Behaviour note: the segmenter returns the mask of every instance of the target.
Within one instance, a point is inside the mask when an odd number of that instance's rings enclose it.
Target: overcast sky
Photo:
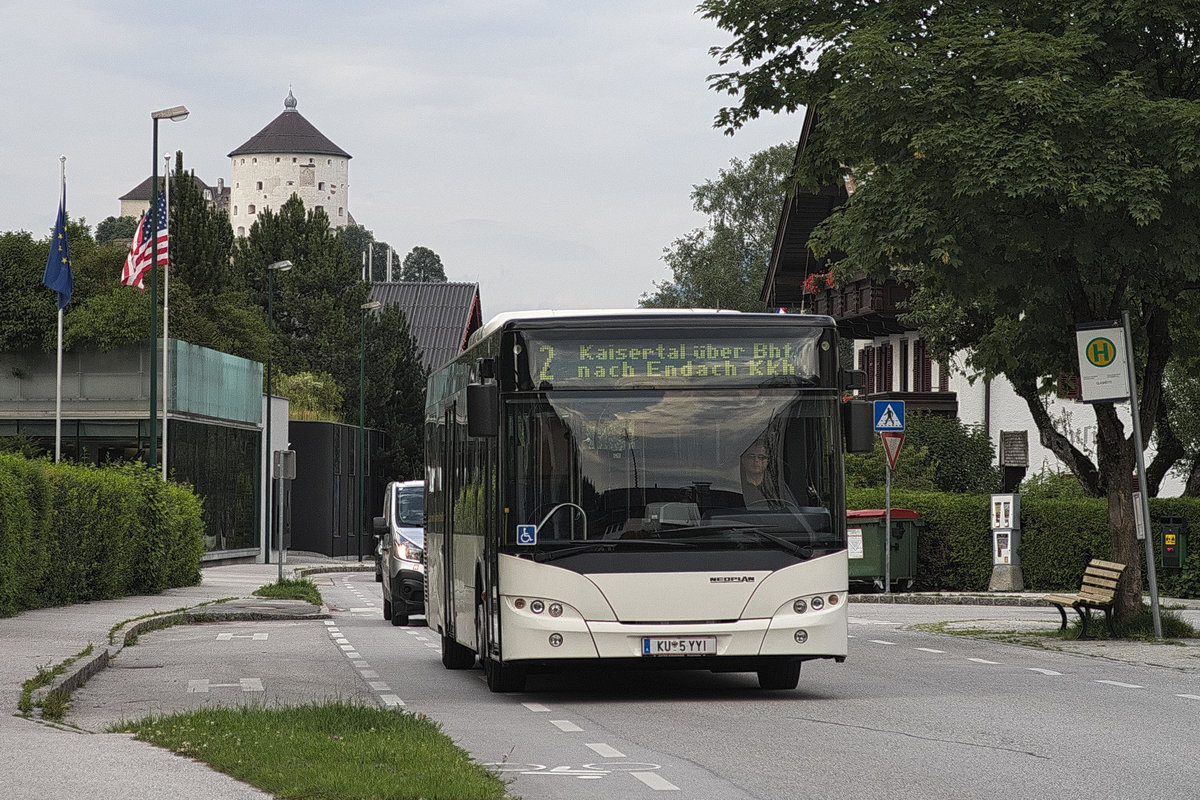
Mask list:
[[[591,3],[481,0],[313,3],[86,2],[74,0],[40,4],[0,0],[3,76],[0,85],[0,231],[25,230],[47,236],[56,215],[60,155],[67,155],[68,213],[93,225],[119,212],[118,198],[150,175],[152,110],[183,104],[192,112],[186,121],[159,125],[159,154],[183,149],[185,164],[209,185],[230,177],[229,153],[278,116],[290,87],[302,115],[351,156],[348,209],[355,219],[402,255],[418,245],[440,254],[450,280],[479,282],[485,319],[502,311],[542,308],[631,307],[669,273],[661,259],[664,247],[705,220],[691,208],[690,189],[749,154],[797,137],[799,116],[762,118],[730,138],[711,125],[727,98],[708,89],[706,77],[718,69],[707,49],[730,38],[695,13],[696,0],[603,0]]]

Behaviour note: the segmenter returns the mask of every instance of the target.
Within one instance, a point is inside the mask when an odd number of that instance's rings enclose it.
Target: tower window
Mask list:
[[[263,182],[261,181],[257,181],[256,184],[256,189],[258,190],[262,190],[263,188]]]
[[[248,207],[248,214],[252,215],[256,214],[256,208],[254,204],[250,204]]]

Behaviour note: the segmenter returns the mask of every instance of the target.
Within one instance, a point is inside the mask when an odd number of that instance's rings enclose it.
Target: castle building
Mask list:
[[[289,90],[283,112],[249,140],[227,155],[231,160],[231,184],[228,210],[235,235],[245,237],[259,214],[267,209],[278,210],[294,193],[300,198],[307,210],[324,209],[333,228],[340,228],[354,223],[348,209],[348,163],[351,156],[327,138],[297,111],[297,101]]]
[[[151,195],[151,178],[147,177],[143,182],[119,198],[120,206],[119,216],[140,219],[149,207]],[[218,178],[216,187],[207,185],[199,178],[192,174],[192,180],[207,205],[223,209],[227,208],[229,199],[229,189],[224,184],[224,178]],[[165,178],[160,175],[158,179],[158,191],[160,195],[165,189]]]

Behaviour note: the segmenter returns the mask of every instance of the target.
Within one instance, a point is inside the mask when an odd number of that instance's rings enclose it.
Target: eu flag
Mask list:
[[[70,300],[73,287],[73,275],[70,262],[69,247],[66,228],[65,202],[61,202],[59,209],[42,283],[58,293],[58,310],[64,309]]]

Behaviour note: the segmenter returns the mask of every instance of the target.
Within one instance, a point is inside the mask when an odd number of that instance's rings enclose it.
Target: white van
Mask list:
[[[379,572],[382,581],[383,603],[383,617],[397,626],[408,625],[410,615],[424,615],[425,564],[424,559],[424,481],[398,481],[388,483],[384,495],[383,515],[374,518],[374,532],[378,540]]]

